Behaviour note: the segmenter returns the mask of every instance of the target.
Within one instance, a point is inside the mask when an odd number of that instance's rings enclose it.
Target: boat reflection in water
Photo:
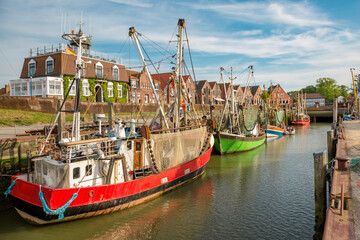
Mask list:
[[[105,230],[96,233],[92,239],[126,239],[165,238],[164,232],[169,235],[169,229],[176,229],[176,232],[171,233],[180,238],[184,234],[183,236],[187,236],[189,229],[189,222],[197,224],[200,226],[204,225],[211,213],[210,209],[213,202],[214,190],[212,179],[205,176],[206,172],[202,177],[194,182],[166,195],[161,198],[149,203],[127,211],[123,211],[121,214],[114,214],[101,217],[102,219],[96,222],[97,229]],[[191,234],[195,238],[202,238],[201,226],[198,231]],[[191,229],[198,229],[194,225]],[[188,216],[191,211],[191,220]],[[98,224],[104,225],[101,228]],[[187,188],[191,188],[190,192]]]

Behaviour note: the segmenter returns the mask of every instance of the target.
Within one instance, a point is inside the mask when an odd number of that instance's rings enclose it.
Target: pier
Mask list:
[[[359,239],[360,235],[359,229],[360,227],[359,211],[360,201],[359,192],[360,194],[360,168],[359,164],[360,156],[360,120],[355,121],[340,121],[337,125],[333,125],[333,131],[328,132],[328,145],[329,157],[328,174],[330,174],[330,189],[328,198],[329,202],[326,212],[326,217],[323,235],[323,239],[329,240],[334,239]],[[331,151],[335,145],[335,152]],[[315,201],[323,201],[318,199]]]

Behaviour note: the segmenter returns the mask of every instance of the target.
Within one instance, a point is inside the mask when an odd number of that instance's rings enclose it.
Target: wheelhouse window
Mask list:
[[[92,174],[92,165],[87,165],[85,168],[85,175],[87,176],[91,176]]]
[[[83,80],[82,89],[83,87],[83,96],[88,96],[92,95],[90,93],[90,88],[89,90],[90,86],[88,80]]]
[[[108,97],[113,97],[114,96],[113,89],[113,84],[114,83],[110,82],[109,81],[107,89],[108,91]]]
[[[73,169],[73,179],[76,179],[80,177],[80,167],[77,167]]]
[[[118,97],[121,98],[123,97],[122,93],[123,87],[121,84],[118,84],[117,88],[118,92]]]

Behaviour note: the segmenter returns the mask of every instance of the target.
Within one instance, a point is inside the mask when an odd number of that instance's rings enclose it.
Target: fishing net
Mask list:
[[[246,108],[239,111],[242,117],[242,119],[241,124],[243,132],[250,132],[254,129],[259,118],[259,112],[260,112],[259,108]]]
[[[35,161],[34,165],[35,169],[34,174],[34,183],[52,188],[67,188],[69,187],[69,183],[68,168],[66,164],[61,162],[49,161],[45,160]]]
[[[174,132],[175,133],[152,134],[151,137],[153,144],[154,157],[156,166],[160,171],[164,171],[170,168],[182,163],[193,159],[199,156],[205,140],[206,134],[206,127],[202,127],[196,129]]]
[[[275,126],[279,126],[284,120],[285,114],[284,110],[277,110],[279,111],[275,112]]]

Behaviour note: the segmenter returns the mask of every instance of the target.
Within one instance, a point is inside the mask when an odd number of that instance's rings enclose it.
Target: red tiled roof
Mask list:
[[[169,79],[172,74],[170,71],[169,73],[165,73],[151,74],[151,76],[154,81],[160,82],[160,86],[162,90],[164,90]],[[185,82],[191,77],[188,75],[184,75],[183,78],[183,79]]]

